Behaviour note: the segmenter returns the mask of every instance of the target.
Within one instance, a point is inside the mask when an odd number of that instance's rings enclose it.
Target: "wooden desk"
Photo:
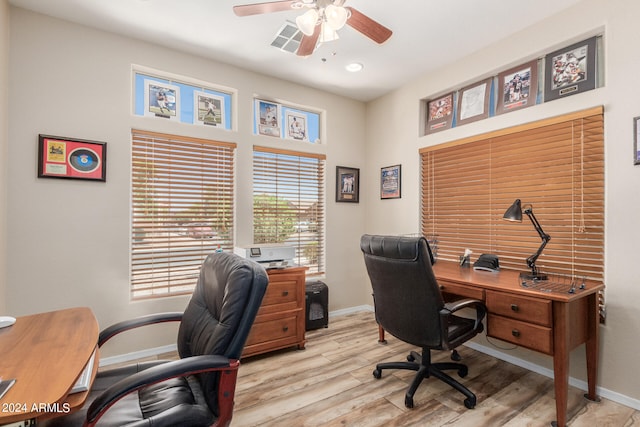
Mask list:
[[[89,392],[68,394],[96,349],[99,331],[98,322],[89,308],[72,308],[63,310],[20,317],[12,327],[0,329],[0,376],[4,379],[16,379],[16,382],[0,401],[0,424],[35,418],[47,417],[68,413],[82,406]],[[97,371],[98,357],[95,357],[92,381]]]
[[[443,293],[457,296],[475,298],[483,301],[487,304],[486,335],[553,356],[557,422],[552,424],[561,427],[566,426],[566,422],[570,352],[582,343],[586,343],[586,356],[588,387],[586,398],[597,401],[596,390],[599,338],[599,320],[598,291],[604,289],[604,285],[587,281],[585,289],[576,289],[575,293],[561,292],[548,292],[522,287],[517,271],[503,270],[498,273],[476,271],[471,268],[461,268],[457,263],[439,260],[434,266],[434,272]],[[384,341],[384,331],[380,329],[380,339]]]

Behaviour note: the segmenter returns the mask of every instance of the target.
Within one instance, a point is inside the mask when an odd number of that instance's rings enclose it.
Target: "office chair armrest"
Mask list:
[[[183,314],[182,312],[168,312],[164,313],[160,313],[143,316],[132,319],[119,322],[112,325],[106,328],[99,333],[98,346],[100,347],[107,341],[114,336],[120,333],[143,326],[160,323],[175,321],[181,321]]]
[[[482,301],[475,299],[467,298],[451,302],[445,303],[444,311],[448,312],[447,315],[451,314],[464,308],[474,308],[476,312],[476,316],[475,323],[474,327],[477,329],[486,315],[487,311],[486,305]]]
[[[223,356],[215,355],[206,355],[204,356],[194,356],[161,364],[136,373],[115,383],[98,396],[88,408],[84,426],[93,427],[106,412],[118,401],[127,395],[147,386],[170,379],[208,372],[221,371],[218,394],[219,416],[215,425],[228,425],[231,419],[237,374],[240,363],[238,360],[229,359]]]

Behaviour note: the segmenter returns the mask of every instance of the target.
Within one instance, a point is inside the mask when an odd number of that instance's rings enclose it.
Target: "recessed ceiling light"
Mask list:
[[[349,64],[345,67],[347,71],[352,72],[357,72],[361,71],[364,67],[362,63],[359,63],[355,62]]]

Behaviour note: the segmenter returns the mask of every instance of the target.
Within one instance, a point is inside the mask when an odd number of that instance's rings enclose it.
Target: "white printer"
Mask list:
[[[256,245],[240,246],[234,247],[234,253],[245,258],[255,261],[261,264],[266,268],[283,268],[295,265],[294,264],[295,252],[295,247],[293,246],[281,244],[254,244]]]

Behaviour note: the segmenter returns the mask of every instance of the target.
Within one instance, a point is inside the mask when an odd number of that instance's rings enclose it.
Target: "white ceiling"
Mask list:
[[[269,45],[286,20],[293,21],[301,12],[296,10],[238,18],[232,11],[234,5],[262,2],[266,0],[10,0],[10,4],[81,24],[148,41],[262,73],[364,101],[372,100],[427,72],[459,59],[579,2],[581,0],[544,0],[528,1],[492,0],[347,0],[345,5],[353,7],[392,30],[393,34],[386,43],[379,45],[347,26],[338,32],[341,39],[321,45],[311,57],[302,58]],[[358,73],[347,72],[344,66],[354,61],[364,64],[364,70]]]

